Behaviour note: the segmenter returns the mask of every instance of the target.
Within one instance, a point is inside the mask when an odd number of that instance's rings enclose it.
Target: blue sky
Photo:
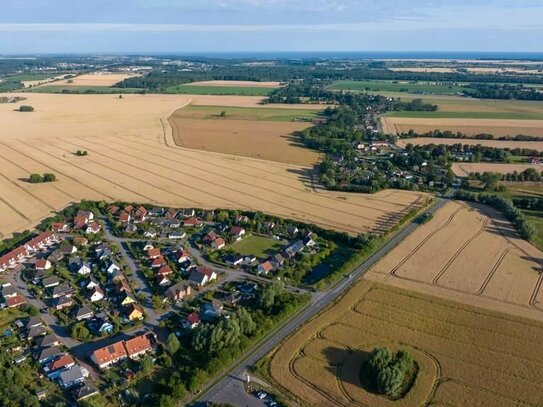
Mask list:
[[[492,52],[528,51],[543,52],[543,0],[183,0],[12,0],[3,2],[0,17],[0,53],[67,53],[162,52],[191,53],[247,51],[484,51]]]

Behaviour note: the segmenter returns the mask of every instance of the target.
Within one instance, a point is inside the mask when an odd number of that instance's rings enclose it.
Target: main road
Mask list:
[[[417,228],[419,224],[415,219],[404,227],[385,244],[368,258],[349,275],[328,291],[317,293],[313,295],[311,303],[292,319],[285,324],[278,327],[266,341],[249,351],[229,373],[209,388],[198,397],[198,404],[204,405],[208,402],[223,402],[238,406],[265,406],[265,402],[245,393],[244,384],[249,368],[262,358],[308,320],[340,296],[375,264]],[[444,206],[447,200],[439,198],[437,203],[428,211],[431,215]]]

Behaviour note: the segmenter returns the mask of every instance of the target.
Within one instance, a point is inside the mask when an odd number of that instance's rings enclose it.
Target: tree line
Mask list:
[[[471,84],[468,90],[464,91],[464,95],[476,98],[493,99],[511,99],[522,100],[543,101],[543,92],[536,88],[526,87],[520,84],[519,85],[503,84]]]

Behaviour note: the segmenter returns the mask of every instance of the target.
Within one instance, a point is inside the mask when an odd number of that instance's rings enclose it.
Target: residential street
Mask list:
[[[223,378],[210,387],[197,398],[202,406],[209,402],[226,402],[237,406],[242,405],[259,407],[265,405],[262,401],[255,397],[247,394],[242,384],[245,379],[246,372],[259,360],[312,317],[329,304],[334,301],[346,291],[376,263],[417,228],[419,224],[415,220],[404,227],[388,242],[353,271],[350,276],[341,281],[329,291],[316,293],[312,298],[310,305],[297,315],[285,325],[281,326],[263,343],[247,353],[243,359]],[[444,206],[447,200],[440,198],[437,203],[428,212],[432,214]]]

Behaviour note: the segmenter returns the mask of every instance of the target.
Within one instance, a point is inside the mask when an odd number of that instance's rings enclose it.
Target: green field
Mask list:
[[[310,109],[269,108],[264,106],[262,107],[244,107],[210,106],[200,106],[190,105],[174,113],[176,116],[190,118],[215,120],[213,119],[228,120],[245,120],[268,121],[281,121],[308,120],[318,116],[323,109],[322,108]],[[225,112],[224,117],[221,117],[221,112]]]
[[[282,250],[284,244],[280,241],[270,238],[261,236],[251,235],[231,245],[230,249],[236,253],[243,255],[253,255],[259,258],[265,258]]]
[[[142,91],[142,89],[138,88],[119,88],[100,86],[72,86],[50,85],[35,87],[33,88],[25,89],[24,92],[35,93],[90,93],[113,94],[130,94]]]
[[[188,85],[177,85],[166,88],[166,93],[185,94],[210,95],[229,95],[252,96],[268,96],[275,88],[251,87],[208,86]]]
[[[526,210],[522,210],[527,219],[536,229],[536,233],[534,237],[531,242],[538,248],[543,251],[543,213],[538,211]]]
[[[351,81],[344,80],[335,82],[326,88],[330,90],[336,90],[366,92],[390,92],[411,93],[451,95],[464,91],[466,87],[455,84],[426,82],[388,81]]]

